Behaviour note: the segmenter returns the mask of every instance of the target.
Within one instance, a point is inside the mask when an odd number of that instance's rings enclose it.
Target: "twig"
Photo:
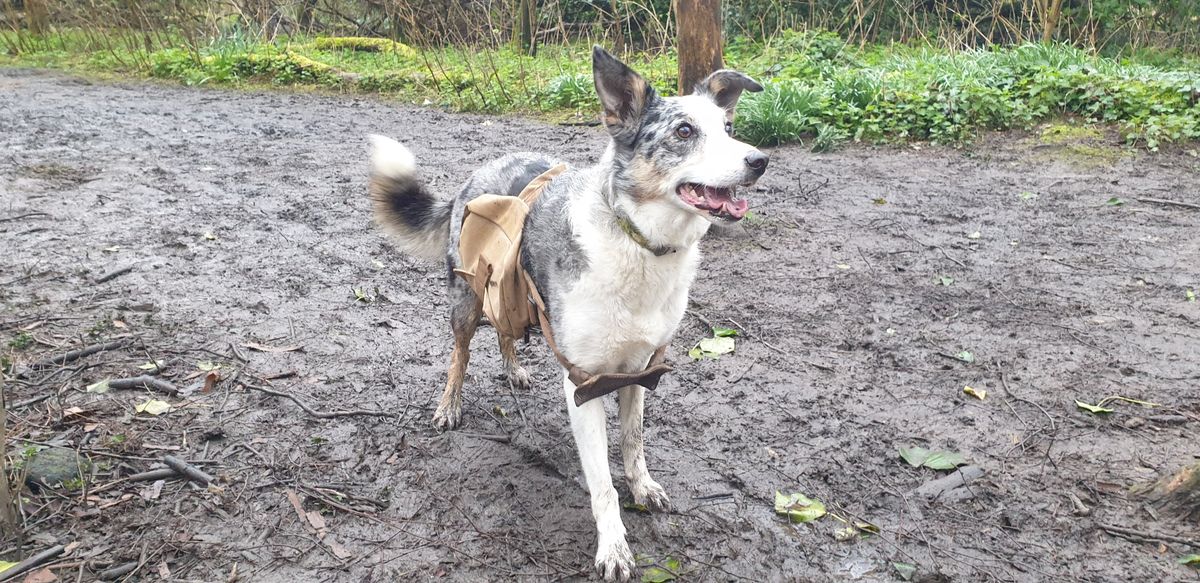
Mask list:
[[[601,122],[597,120],[592,121],[574,122],[559,122],[558,125],[568,127],[592,127],[599,126]]]
[[[143,388],[166,394],[170,396],[179,396],[179,390],[176,386],[167,381],[146,375],[141,375],[136,377],[121,379],[117,379],[109,381],[109,389],[122,390],[139,389]]]
[[[4,571],[0,576],[0,581],[5,581],[14,579],[18,576],[43,564],[63,553],[65,549],[65,545],[56,545],[26,559]]]
[[[132,264],[124,267],[111,271],[97,277],[93,282],[97,284],[106,282],[130,272],[135,268]]]
[[[297,404],[300,408],[313,417],[325,419],[352,416],[365,416],[396,417],[396,414],[382,411],[354,410],[342,411],[332,411],[328,412],[315,410],[293,395],[288,393],[267,388],[243,382],[240,382],[244,387],[270,395],[288,399]]]
[[[132,561],[121,565],[104,570],[97,575],[98,579],[105,580],[116,580],[129,574],[136,570],[139,566],[139,561]]]
[[[511,437],[508,435],[479,434],[471,433],[459,432],[460,436],[481,439],[502,443],[511,443]]]
[[[24,218],[34,217],[41,216],[49,216],[49,214],[45,212],[36,211],[5,218],[0,218],[0,223],[14,221]]]
[[[215,479],[213,477],[193,466],[173,456],[163,456],[163,461],[174,471],[192,481],[205,487]]]
[[[14,410],[36,404],[49,398],[54,395],[51,392],[43,395],[8,405],[8,410]]]
[[[33,369],[42,369],[64,365],[79,359],[101,352],[111,350],[125,346],[129,342],[128,338],[123,339],[103,344],[89,346],[76,350],[68,352],[62,355],[38,361],[29,365]]]
[[[130,482],[149,481],[155,481],[177,477],[180,475],[172,468],[160,468],[131,475],[126,480]]]
[[[1196,204],[1156,198],[1144,197],[1139,197],[1135,199],[1141,202],[1161,204],[1164,205],[1175,206],[1197,210],[1200,210],[1200,204]]]
[[[1175,536],[1155,533],[1145,532],[1118,526],[1100,523],[1098,527],[1112,535],[1124,538],[1134,537],[1141,540],[1136,542],[1170,542],[1198,548],[1200,548],[1200,541],[1197,541]]]

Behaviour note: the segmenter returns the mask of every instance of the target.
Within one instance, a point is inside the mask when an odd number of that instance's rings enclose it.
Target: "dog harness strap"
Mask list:
[[[640,246],[658,257],[675,252],[675,248],[667,246],[665,247],[653,246],[642,232],[636,226],[631,219],[621,212],[614,209],[619,227],[628,237]]]
[[[598,398],[630,385],[639,385],[649,390],[655,390],[663,374],[670,372],[674,369],[665,363],[667,345],[660,346],[653,354],[645,370],[637,373],[610,373],[592,374],[571,363],[560,351],[554,338],[544,303],[531,277],[525,272],[524,274],[531,297],[536,307],[536,311],[543,336],[559,363],[567,372],[568,377],[576,387],[573,396],[577,407],[593,399]]]

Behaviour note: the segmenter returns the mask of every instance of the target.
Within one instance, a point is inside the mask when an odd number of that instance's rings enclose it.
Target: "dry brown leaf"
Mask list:
[[[307,522],[318,532],[326,530],[326,524],[322,515],[316,511],[310,511],[306,513]]]
[[[337,541],[331,536],[325,536],[324,541],[335,556],[340,559],[346,559],[352,557],[353,553]]]
[[[285,491],[285,495],[297,514],[298,517],[302,523],[307,523],[306,513],[298,496],[293,490],[289,489]]]
[[[217,383],[221,380],[221,376],[218,370],[214,370],[208,372],[205,376],[203,387],[201,393],[210,393],[215,387]]]
[[[299,345],[275,347],[252,342],[248,342],[241,345],[247,348],[257,351],[269,353],[279,353],[303,350],[303,345]]]
[[[171,573],[170,569],[165,560],[160,561],[157,567],[157,571],[159,575],[164,581],[169,579],[171,577]]]
[[[24,583],[51,583],[59,580],[55,574],[47,568],[42,569],[29,573],[23,580]]]

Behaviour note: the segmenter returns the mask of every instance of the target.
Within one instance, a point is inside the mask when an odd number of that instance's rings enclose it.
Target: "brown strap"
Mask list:
[[[528,183],[518,196],[522,200],[531,207],[540,195],[547,184],[567,169],[566,163],[560,163],[539,175]]]
[[[529,274],[524,272],[530,294],[536,306],[536,311],[543,336],[556,358],[567,372],[568,377],[576,387],[573,396],[577,407],[593,399],[601,397],[626,386],[639,385],[649,390],[655,390],[662,376],[673,370],[665,361],[667,345],[660,346],[651,357],[646,369],[637,373],[610,373],[592,374],[571,363],[560,351],[555,341],[543,300]]]

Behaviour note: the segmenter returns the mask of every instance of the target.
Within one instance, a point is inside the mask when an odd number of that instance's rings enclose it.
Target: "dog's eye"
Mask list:
[[[677,127],[675,133],[679,138],[683,139],[687,139],[691,137],[694,133],[694,128],[689,124],[684,123]]]
[[[724,126],[725,130],[728,135],[732,135],[733,133],[733,126],[732,122],[727,121]]]

